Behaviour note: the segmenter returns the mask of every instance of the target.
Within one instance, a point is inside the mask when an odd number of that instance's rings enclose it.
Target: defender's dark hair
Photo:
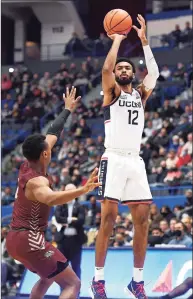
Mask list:
[[[26,159],[30,161],[35,161],[39,160],[41,153],[46,149],[46,145],[45,141],[46,137],[44,135],[40,134],[34,134],[29,136],[28,136],[25,140],[22,146],[22,148],[23,154]]]
[[[133,72],[134,74],[136,71],[136,69],[134,63],[132,61],[125,57],[121,57],[117,59],[115,66],[119,63],[122,62],[126,62],[130,64],[132,66]]]

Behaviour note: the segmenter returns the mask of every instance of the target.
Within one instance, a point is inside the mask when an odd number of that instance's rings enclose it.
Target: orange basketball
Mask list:
[[[103,22],[105,31],[110,35],[113,34],[117,33],[118,34],[128,34],[130,31],[132,27],[132,21],[131,17],[125,10],[119,9],[116,9],[109,11],[106,15]]]

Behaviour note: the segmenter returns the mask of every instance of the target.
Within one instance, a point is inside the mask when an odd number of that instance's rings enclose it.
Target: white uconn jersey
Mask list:
[[[133,89],[132,94],[121,91],[120,96],[109,105],[104,107],[105,136],[105,149],[124,149],[129,150],[140,151],[140,147],[144,125],[144,110],[140,94],[137,90]]]

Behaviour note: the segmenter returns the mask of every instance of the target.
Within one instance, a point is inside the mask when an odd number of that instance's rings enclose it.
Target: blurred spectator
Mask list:
[[[91,51],[93,50],[94,44],[93,40],[91,40],[85,33],[82,39],[82,43],[84,44],[86,50]]]
[[[190,216],[184,214],[181,220],[184,225],[185,225],[187,234],[188,236],[193,237],[191,236],[192,226],[192,220]]]
[[[168,243],[172,237],[173,237],[175,233],[174,234],[175,228],[175,226],[177,222],[177,219],[175,218],[171,218],[169,224],[169,229],[167,233],[168,239],[169,237]]]
[[[167,65],[164,65],[161,70],[160,75],[163,79],[167,80],[171,75],[171,72]]]
[[[69,184],[71,180],[71,178],[69,174],[69,169],[68,168],[64,168],[61,170],[60,179],[61,183],[65,185]]]
[[[85,119],[81,118],[78,124],[76,122],[71,128],[71,132],[75,134],[73,135],[78,138],[81,138],[82,136],[87,137],[89,137],[91,134],[90,128],[87,125]]]
[[[147,123],[147,126],[144,130],[144,134],[145,132],[146,137],[148,137],[152,136],[153,133],[155,129],[154,130],[152,122],[150,119]]]
[[[160,213],[167,222],[169,223],[171,219],[175,217],[175,216],[169,207],[170,206],[162,206]]]
[[[154,145],[156,145],[158,147],[167,147],[169,143],[169,135],[168,137],[167,132],[165,128],[162,128],[159,134],[155,137],[153,141]]]
[[[162,124],[163,122],[158,112],[154,112],[154,114],[152,122],[153,128],[154,130],[158,130],[162,128]]]
[[[176,164],[178,160],[177,156],[176,155],[176,151],[172,149],[171,149],[168,154],[168,157],[166,161],[166,165],[167,169],[171,169],[176,168]]]
[[[8,76],[4,75],[2,76],[1,87],[2,91],[7,91],[11,89],[12,87],[12,83],[10,79],[9,80]]]
[[[1,198],[2,205],[9,205],[14,202],[14,197],[12,193],[12,191],[10,187],[7,187],[2,191]]]
[[[170,117],[174,116],[173,115],[172,106],[171,108],[170,101],[167,99],[166,98],[163,104],[163,106],[160,110],[159,108],[162,118],[164,119]]]
[[[175,29],[176,30],[172,31],[171,36],[173,38],[174,42],[174,46],[178,46],[180,41],[181,34],[181,30],[179,25],[177,25],[176,24]]]
[[[84,232],[83,226],[85,221],[85,214],[84,207],[79,204],[77,200],[74,200],[61,206],[57,206],[55,212],[56,221],[62,225],[61,231],[56,234],[56,241],[58,245],[58,249],[65,255],[67,259],[71,262],[72,268],[76,274],[80,279],[81,275],[81,269],[80,264],[81,266],[82,245],[87,242],[87,238]],[[66,191],[76,189],[75,185],[71,184],[68,184],[65,189]]]
[[[148,243],[150,247],[154,247],[155,245],[162,244],[164,241],[163,233],[161,229],[158,227],[154,227],[152,230],[151,234],[148,238]]]
[[[185,67],[183,63],[179,62],[177,65],[177,69],[176,70],[173,74],[174,80],[182,80],[184,79]]]
[[[64,56],[65,55],[69,54],[72,55],[76,53],[76,52],[80,52],[81,50],[85,50],[85,48],[77,33],[75,31],[72,35],[71,39],[68,42],[65,48]]]
[[[180,221],[175,224],[174,235],[175,235],[172,239],[168,244],[171,245],[184,245],[189,248],[192,248],[192,240],[187,234],[185,231],[185,225]]]
[[[182,137],[187,135],[185,134],[187,134],[192,131],[192,127],[190,123],[189,122],[189,118],[186,116],[181,116],[180,119],[180,121],[176,127],[173,131],[173,135],[177,135],[177,134],[181,136]]]
[[[193,190],[189,189],[185,192],[186,200],[187,198],[186,205],[187,206],[193,206],[193,196],[192,191]]]
[[[159,225],[160,221],[164,218],[163,217],[160,213],[156,205],[157,204],[152,204],[150,207],[150,216],[151,222],[152,220],[151,226]]]
[[[99,39],[97,40],[96,41],[97,44],[101,45],[103,50],[106,52],[108,51],[110,46],[110,42],[111,42],[109,38],[108,39],[104,33],[100,33]]]
[[[181,107],[180,102],[177,98],[174,102],[174,106],[172,108],[173,112],[173,116],[176,117],[180,117],[184,112],[183,108]]]
[[[183,33],[184,35],[188,35],[191,30],[191,26],[189,21],[188,20],[185,24],[185,30],[184,28]]]
[[[159,226],[162,232],[166,235],[167,235],[167,233],[169,230],[169,225],[167,221],[168,220],[163,220],[165,219],[161,220]]]
[[[191,121],[192,123],[192,110],[190,105],[186,105],[184,110],[185,110],[183,115],[182,116],[188,117],[190,123]]]
[[[39,82],[39,86],[40,90],[48,92],[50,91],[52,83],[53,82],[51,78],[50,80],[50,74],[49,72],[45,72],[44,75],[45,76],[41,78]]]
[[[176,168],[171,168],[173,169],[169,169],[167,174],[164,180],[164,183],[168,184],[168,186],[175,187],[175,186],[179,186],[181,181],[183,177],[183,175],[181,171]],[[173,190],[174,193],[178,192],[176,188],[175,191]],[[169,192],[172,192],[172,190],[169,190]]]
[[[89,200],[90,202],[90,204],[88,208],[87,217],[87,224],[90,226],[95,226],[96,215],[100,213],[101,211],[101,209],[99,205],[97,205],[96,198],[95,196],[91,196]]]
[[[158,183],[164,183],[164,180],[167,175],[168,171],[166,167],[166,163],[165,161],[161,161],[160,164],[160,165],[156,170],[157,175],[156,180]]]
[[[79,87],[85,85],[86,87],[89,83],[89,80],[85,77],[86,76],[81,73],[79,73],[78,72],[77,77],[73,84],[75,87]]]
[[[3,227],[1,231],[1,295],[4,296],[8,295],[9,291],[7,282],[8,283],[9,281],[9,285],[14,284],[15,284],[21,280],[22,275],[24,271],[24,266],[18,262],[16,263],[14,259],[8,255],[8,253],[6,247],[6,237],[9,230],[9,228],[7,227]]]
[[[6,119],[7,118],[11,117],[12,113],[12,110],[10,110],[8,103],[5,103],[3,106],[2,110],[1,108],[1,117],[2,121]]]
[[[169,150],[173,150],[173,151],[177,152],[179,147],[179,136],[178,135],[174,135],[172,138],[172,142],[171,142]]]
[[[187,140],[188,139],[184,146],[183,147],[181,152],[181,156],[186,155],[184,154],[188,154],[191,155],[192,153],[192,138],[193,134],[191,133],[190,132],[187,136]]]

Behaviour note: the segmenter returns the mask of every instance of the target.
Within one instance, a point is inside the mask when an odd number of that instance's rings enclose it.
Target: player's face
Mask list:
[[[117,64],[115,68],[115,78],[118,84],[121,85],[127,85],[131,83],[134,77],[132,66],[127,62],[121,62]]]

